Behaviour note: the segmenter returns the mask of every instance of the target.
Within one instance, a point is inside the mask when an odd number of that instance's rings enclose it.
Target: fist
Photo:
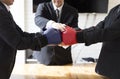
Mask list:
[[[76,33],[75,29],[72,28],[68,26],[66,26],[65,29],[66,30],[62,32],[62,41],[64,44],[65,45],[71,45],[76,43],[77,42],[76,39]]]
[[[61,32],[59,30],[52,28],[47,29],[46,32],[45,30],[43,34],[44,34],[48,41],[48,44],[60,44],[61,42]]]

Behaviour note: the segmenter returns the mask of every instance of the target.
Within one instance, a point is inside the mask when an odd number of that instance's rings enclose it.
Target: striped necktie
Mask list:
[[[56,9],[57,20],[59,20],[59,11],[60,10]]]

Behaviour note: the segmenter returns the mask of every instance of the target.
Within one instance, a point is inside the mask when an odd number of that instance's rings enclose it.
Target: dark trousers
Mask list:
[[[49,65],[62,65],[71,64],[72,62],[71,50],[71,46],[67,47],[69,48],[64,49],[64,48],[59,46],[55,46],[53,49],[54,53],[51,61]]]

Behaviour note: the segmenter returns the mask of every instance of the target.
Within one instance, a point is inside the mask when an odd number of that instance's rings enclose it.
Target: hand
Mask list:
[[[61,42],[61,32],[59,30],[52,28],[50,28],[45,31],[43,33],[47,39],[48,40],[48,44],[60,44]]]
[[[65,29],[66,30],[62,32],[62,39],[63,43],[61,44],[67,45],[71,45],[76,43],[77,42],[76,39],[76,30],[68,26],[66,26]]]
[[[56,29],[61,30],[59,31],[64,31],[65,29],[66,24],[65,26],[65,24],[53,22],[52,25],[53,28]]]

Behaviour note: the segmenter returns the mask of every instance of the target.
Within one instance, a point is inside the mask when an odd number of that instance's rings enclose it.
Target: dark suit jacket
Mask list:
[[[39,4],[39,5],[36,12],[35,17],[35,21],[36,25],[40,27],[41,29],[45,29],[45,27],[48,21],[51,20],[58,22],[57,21],[56,14],[54,9],[53,6],[52,2],[47,2],[49,3],[45,3]],[[64,3],[64,5],[62,9],[61,17],[59,22],[70,26],[76,28],[74,27],[78,27],[78,11],[74,8],[70,6],[66,3]]]
[[[37,33],[37,34],[32,33],[30,34],[27,33],[22,31],[18,26],[13,19],[12,15],[10,14],[4,5],[0,2],[0,79],[9,79],[9,78],[14,66],[16,54],[17,49],[21,50],[22,49],[27,49],[40,50],[41,47],[47,44],[44,43],[48,43],[46,41],[42,41],[42,40],[46,40],[44,38],[42,39],[41,36],[42,38],[41,34]],[[41,41],[43,42],[42,44]]]
[[[39,5],[36,12],[35,17],[35,21],[36,25],[40,27],[42,29],[44,30],[42,31],[46,30],[45,28],[48,21],[51,20],[56,21],[57,23],[57,18],[52,2],[49,2],[40,4]],[[70,6],[66,3],[65,2],[62,9],[61,18],[59,19],[59,23],[62,23],[70,26],[74,28],[77,28],[78,26],[78,11],[74,8]],[[71,52],[71,47],[69,47],[66,49],[63,48],[58,46],[55,46],[53,50],[54,50],[55,53],[52,57],[51,63],[48,65],[62,65],[70,63],[72,63]],[[49,59],[48,61],[50,61]],[[42,52],[41,53],[42,55]]]
[[[101,51],[97,65],[95,71],[96,69],[96,72],[100,74],[111,78],[112,79],[120,79],[120,12],[118,12],[118,7],[120,7],[120,5],[117,6],[113,8],[105,19],[106,20],[101,21],[96,27],[91,27],[82,31],[83,32],[77,33],[77,39],[79,43],[84,42],[85,42],[86,45],[90,45],[94,43],[100,42],[104,42],[103,43]]]

